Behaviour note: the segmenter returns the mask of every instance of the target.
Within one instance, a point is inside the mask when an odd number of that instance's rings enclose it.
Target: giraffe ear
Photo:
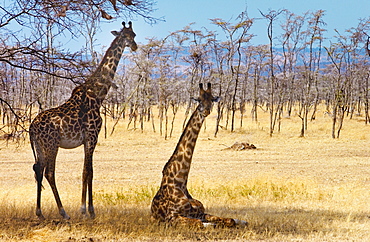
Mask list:
[[[116,31],[111,31],[112,34],[117,37],[118,35],[119,37],[119,33]]]
[[[192,97],[190,99],[197,102],[200,102],[200,99]]]

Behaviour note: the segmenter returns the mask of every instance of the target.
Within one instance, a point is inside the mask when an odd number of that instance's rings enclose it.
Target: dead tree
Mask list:
[[[267,35],[268,35],[269,42],[270,60],[269,64],[270,70],[270,77],[268,78],[269,82],[269,99],[268,101],[270,117],[270,126],[269,133],[271,137],[275,128],[276,122],[280,120],[280,116],[282,108],[283,101],[283,90],[278,86],[279,84],[275,74],[274,54],[273,45],[273,25],[278,16],[285,10],[281,10],[277,11],[271,9],[267,14],[263,14],[260,10],[260,14],[268,21]],[[277,91],[280,89],[279,93]]]

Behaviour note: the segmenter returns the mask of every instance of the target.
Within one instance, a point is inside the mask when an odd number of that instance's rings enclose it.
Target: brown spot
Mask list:
[[[181,161],[185,158],[184,157],[183,153],[179,154],[178,153],[177,160]]]
[[[192,132],[194,133],[198,133],[199,132],[199,128],[193,127],[192,128]]]
[[[194,148],[194,147],[193,143],[189,142],[186,144],[187,151],[188,149],[193,150]]]

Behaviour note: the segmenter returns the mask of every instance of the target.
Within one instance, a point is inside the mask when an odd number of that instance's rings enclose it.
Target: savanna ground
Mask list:
[[[360,241],[370,239],[370,146],[370,126],[365,126],[363,117],[355,117],[351,120],[346,118],[340,139],[331,139],[331,117],[325,116],[323,106],[316,120],[309,123],[306,138],[299,138],[300,120],[296,115],[289,119],[283,119],[281,132],[268,137],[268,114],[260,111],[259,122],[253,122],[249,117],[245,118],[243,128],[231,133],[222,129],[216,139],[213,135],[216,116],[212,114],[206,119],[206,130],[202,129],[196,146],[189,178],[189,189],[192,195],[203,203],[210,214],[247,220],[249,224],[246,228],[216,228],[194,229],[168,226],[150,222],[150,203],[161,181],[161,171],[174,149],[181,133],[184,111],[179,112],[172,138],[166,140],[158,134],[158,119],[155,119],[157,133],[152,132],[151,123],[146,124],[144,131],[127,129],[127,120],[121,121],[113,135],[104,140],[102,131],[94,156],[94,199],[97,216],[94,220],[84,219],[79,213],[81,194],[81,178],[83,159],[83,148],[68,150],[61,149],[58,154],[56,173],[57,185],[65,208],[71,219],[64,222],[59,215],[50,187],[45,180],[42,196],[42,205],[46,221],[41,222],[35,217],[36,187],[32,167],[34,160],[28,140],[16,144],[0,141],[0,240],[47,241],[142,241],[219,240],[310,241]],[[224,148],[236,142],[248,142],[258,146],[256,150],[237,151]],[[109,131],[114,123],[110,121],[108,125]]]

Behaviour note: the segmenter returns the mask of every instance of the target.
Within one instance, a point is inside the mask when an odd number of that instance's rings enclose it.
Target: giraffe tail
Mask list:
[[[35,144],[37,147],[37,145],[33,137],[34,137],[33,132],[30,130],[29,134],[31,147],[32,149],[35,160],[35,164],[33,166],[33,170],[35,173],[35,177],[36,181],[41,187],[43,189],[42,181],[43,177],[43,169],[41,166],[40,161],[39,163],[39,158],[36,151],[35,150]]]
[[[43,176],[41,169],[41,167],[39,163],[35,163],[33,166],[33,169],[35,173],[35,178],[38,184],[39,182],[40,184],[42,189],[44,188],[42,184],[42,180]]]

